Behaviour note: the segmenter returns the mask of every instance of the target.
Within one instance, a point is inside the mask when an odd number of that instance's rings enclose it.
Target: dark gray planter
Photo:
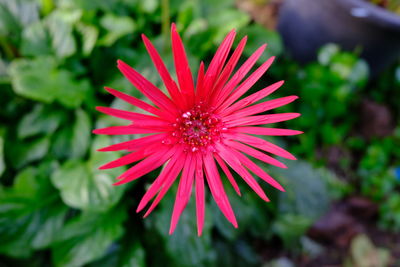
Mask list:
[[[368,62],[371,68],[372,73],[376,74],[399,58],[400,54],[400,16],[362,0],[285,0],[280,10],[278,25],[278,29],[282,36],[285,44],[289,51],[295,59],[305,62],[315,59],[317,50],[323,45],[331,42],[340,44],[345,50],[352,50],[359,46],[362,50],[362,55]]]

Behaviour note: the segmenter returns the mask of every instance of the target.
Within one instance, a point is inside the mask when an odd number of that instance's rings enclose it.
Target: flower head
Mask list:
[[[106,114],[131,121],[129,125],[108,127],[94,130],[96,134],[120,135],[133,134],[150,134],[140,138],[102,148],[100,151],[109,151],[126,150],[128,154],[101,167],[101,170],[136,163],[119,176],[116,185],[130,182],[164,165],[159,175],[153,182],[138,205],[138,213],[155,197],[146,213],[145,217],[154,209],[175,181],[179,180],[178,190],[171,220],[170,233],[174,231],[179,218],[188,202],[194,186],[195,192],[198,232],[201,236],[205,214],[205,184],[206,182],[216,203],[229,222],[237,227],[235,216],[223,186],[217,165],[221,168],[237,193],[240,195],[239,188],[231,172],[233,169],[265,202],[269,200],[251,172],[272,186],[283,192],[281,185],[249,158],[249,156],[275,166],[287,167],[265,152],[289,159],[296,159],[289,152],[269,142],[253,135],[295,135],[301,133],[295,130],[259,127],[255,126],[285,121],[298,117],[298,113],[265,114],[266,112],[294,101],[298,96],[283,97],[259,103],[256,103],[275,91],[282,85],[282,80],[239,100],[269,68],[275,58],[273,56],[246,77],[265,49],[266,45],[261,46],[235,71],[236,66],[246,43],[247,37],[243,38],[228,59],[236,32],[232,30],[223,41],[206,70],[203,61],[200,65],[195,84],[181,39],[173,23],[171,30],[173,56],[177,77],[177,84],[172,78],[155,48],[145,35],[141,35],[146,48],[168,92],[169,96],[124,62],[118,60],[118,68],[129,81],[155,105],[151,105],[141,100],[110,88],[105,88],[108,92],[146,112],[145,114],[98,106],[98,110]]]

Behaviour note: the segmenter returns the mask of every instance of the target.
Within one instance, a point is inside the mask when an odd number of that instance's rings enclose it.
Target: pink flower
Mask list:
[[[246,78],[246,76],[264,51],[266,44],[260,47],[234,72],[236,66],[246,43],[247,37],[243,38],[228,60],[228,56],[236,34],[234,29],[226,36],[206,70],[202,61],[195,84],[182,42],[174,24],[171,29],[172,47],[178,83],[174,81],[156,50],[146,36],[142,35],[145,46],[168,92],[168,96],[126,63],[118,60],[118,68],[130,82],[155,105],[150,105],[136,98],[110,88],[105,88],[108,92],[144,111],[149,114],[132,112],[105,107],[96,108],[103,113],[130,121],[130,125],[109,127],[93,130],[97,134],[118,135],[141,134],[151,134],[140,138],[102,148],[100,151],[109,151],[126,150],[130,153],[99,168],[113,168],[138,162],[119,176],[115,186],[130,182],[164,165],[163,169],[140,201],[137,212],[141,212],[153,197],[156,197],[143,217],[147,217],[164,196],[175,181],[179,178],[179,185],[171,220],[170,235],[174,230],[180,216],[188,202],[194,185],[195,191],[198,236],[202,233],[205,214],[205,179],[216,203],[229,222],[237,228],[237,222],[221,180],[217,165],[221,168],[237,193],[240,195],[239,188],[231,172],[233,169],[264,201],[270,201],[250,171],[275,188],[284,191],[281,185],[248,157],[250,156],[272,165],[287,168],[284,164],[263,152],[267,152],[288,159],[296,160],[294,156],[285,150],[265,140],[252,135],[286,136],[300,134],[300,131],[285,129],[258,127],[254,126],[280,122],[299,117],[298,113],[263,114],[266,112],[294,101],[298,96],[288,96],[255,104],[260,100],[277,90],[284,82],[280,81],[239,100],[269,68],[275,57],[270,58]]]

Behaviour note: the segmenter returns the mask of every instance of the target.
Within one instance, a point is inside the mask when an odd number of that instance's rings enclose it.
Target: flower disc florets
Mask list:
[[[219,116],[215,114],[211,111],[206,109],[202,104],[198,104],[191,109],[182,113],[181,116],[176,119],[176,123],[174,123],[175,131],[171,134],[180,141],[179,142],[187,145],[187,151],[197,152],[198,151],[207,151],[213,143],[221,138],[221,131],[227,130],[226,129]]]

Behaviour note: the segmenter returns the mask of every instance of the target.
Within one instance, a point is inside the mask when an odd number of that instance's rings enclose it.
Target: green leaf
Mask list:
[[[25,27],[22,33],[21,43],[20,47],[22,55],[27,56],[31,56],[50,55],[52,52],[51,42],[50,37],[45,25],[42,21],[39,21],[26,27]]]
[[[116,153],[101,153],[97,152],[92,156],[88,162],[84,162],[77,160],[70,160],[63,164],[56,172],[52,174],[51,179],[55,187],[59,189],[63,200],[68,206],[79,209],[86,210],[105,211],[109,209],[117,203],[121,197],[126,187],[124,186],[113,186],[114,179],[120,172],[120,170],[97,170],[98,166],[114,159],[118,157]]]
[[[19,59],[12,62],[9,68],[9,72],[14,90],[16,94],[38,101],[49,103],[56,101],[56,100],[68,108],[75,108],[80,106],[90,88],[87,80],[76,81],[71,72],[61,69],[57,69],[55,60],[50,57],[40,57],[34,60]]]
[[[56,109],[52,109],[44,105],[39,104],[34,107],[32,111],[24,116],[18,125],[17,134],[18,138],[22,139],[40,134],[51,134],[55,132],[61,123],[64,118],[64,114]]]
[[[268,45],[265,51],[258,61],[260,63],[262,63],[272,56],[276,56],[280,55],[283,51],[283,44],[279,34],[277,32],[269,30],[258,24],[254,24],[244,28],[240,31],[242,36],[247,35],[248,39],[245,50],[244,49],[244,54],[249,57],[259,47],[264,44]]]
[[[280,194],[279,205],[280,214],[285,214],[289,213],[297,215],[301,215],[312,220],[316,219],[324,213],[329,206],[331,199],[325,179],[322,176],[322,172],[313,168],[311,165],[305,162],[297,161],[293,162],[286,162],[288,169],[271,168],[273,176],[279,180],[284,182],[286,193]]]
[[[89,56],[94,48],[98,38],[99,33],[98,29],[94,26],[89,24],[81,23],[80,23],[76,25],[78,32],[81,34],[83,43],[82,50],[84,56]]]
[[[55,80],[57,75],[54,71],[55,66],[55,62],[52,58],[46,57],[41,57],[35,60],[25,60],[27,59],[14,60],[9,67],[9,73],[11,77],[13,88],[16,94],[35,100],[47,103],[53,102],[56,97],[56,85]]]
[[[51,37],[52,47],[54,51],[58,58],[65,58],[72,55],[76,52],[76,45],[74,37],[72,33],[72,26],[67,22],[59,17],[57,13],[54,13],[47,18],[46,22]]]
[[[120,38],[128,34],[133,34],[136,28],[135,22],[130,17],[126,16],[117,16],[113,14],[109,13],[101,18],[100,23],[103,28],[107,30],[107,34],[101,38],[99,42],[103,45],[110,46],[116,42]]]
[[[47,177],[50,168],[54,168],[54,164],[45,162],[38,169],[30,167],[24,170],[16,177],[13,187],[0,191],[0,234],[2,238],[0,245],[0,252],[15,257],[28,257],[31,253],[33,249],[46,248],[56,239],[63,224],[67,209],[61,202],[56,192],[52,187]]]
[[[0,178],[1,176],[5,170],[6,166],[4,160],[4,139],[2,135],[0,135]]]
[[[122,235],[124,230],[122,224],[126,217],[126,211],[124,206],[120,206],[116,209],[112,209],[109,213],[84,213],[70,221],[62,230],[59,234],[58,242],[52,247],[52,258],[55,266],[80,266],[97,259],[101,257],[112,244],[114,242]]]
[[[31,141],[26,141],[22,142],[17,140],[16,143],[6,143],[6,147],[5,151],[7,151],[6,156],[14,167],[18,168],[22,167],[31,162],[39,160],[46,156],[49,149],[50,143],[49,139],[45,136]]]
[[[87,151],[90,144],[91,130],[91,122],[89,117],[87,113],[79,108],[75,113],[76,120],[72,129],[71,144],[71,158],[79,158],[84,156]]]
[[[172,212],[175,196],[174,192],[169,192],[164,198],[160,204],[161,207],[148,218],[150,227],[154,227],[162,237],[166,252],[173,261],[172,266],[206,266],[215,261],[216,255],[211,242],[211,225],[209,220],[206,220],[201,238],[197,237],[195,209],[195,201],[192,197],[183,213],[182,214],[176,229],[172,236],[168,234],[169,228],[169,224]]]

